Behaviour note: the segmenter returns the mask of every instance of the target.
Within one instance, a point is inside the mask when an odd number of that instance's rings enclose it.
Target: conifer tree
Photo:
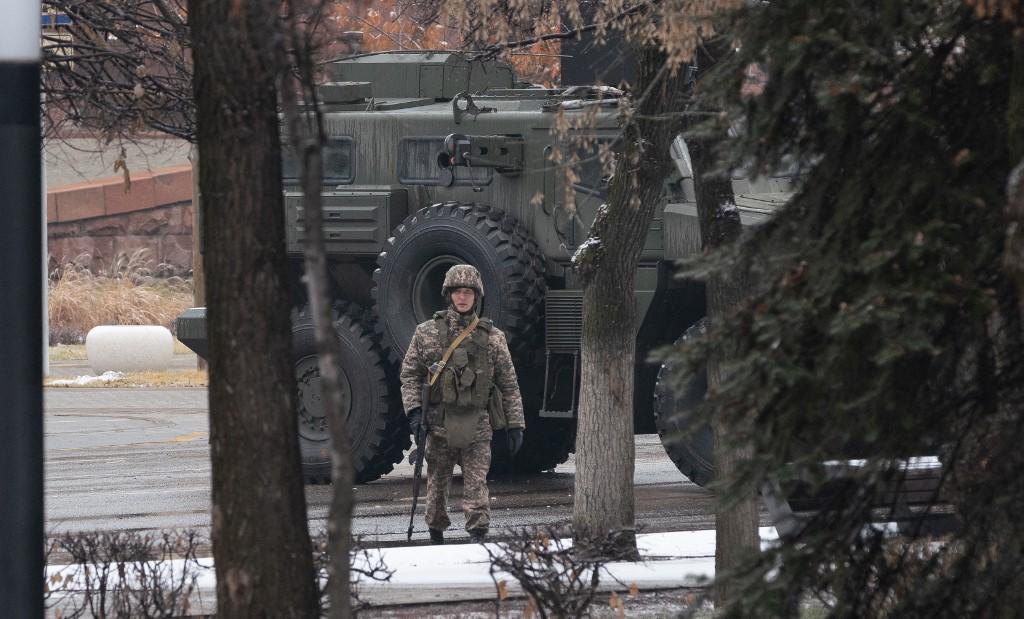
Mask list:
[[[700,269],[743,272],[750,297],[731,318],[711,330],[707,343],[687,350],[691,363],[720,349],[733,353],[725,380],[707,402],[705,411],[735,428],[749,424],[753,454],[731,482],[734,490],[759,488],[767,480],[821,479],[821,462],[852,457],[868,458],[839,500],[808,523],[799,539],[759,558],[730,610],[737,616],[785,614],[794,596],[820,595],[838,616],[1011,616],[1024,600],[1018,564],[1024,530],[1015,515],[1024,507],[1024,457],[1021,453],[1022,346],[1020,292],[1006,269],[1007,181],[1021,154],[1011,155],[1020,100],[1019,49],[1024,21],[1019,2],[955,1],[854,3],[826,0],[812,3],[788,1],[750,4],[734,15],[730,31],[738,43],[736,52],[707,78],[717,86],[720,110],[740,127],[731,157],[766,173],[794,163],[802,166],[801,191],[770,221],[749,232],[737,247],[718,253]],[[943,546],[926,544],[917,522],[898,540],[870,523],[875,507],[892,507],[893,463],[906,456],[938,454],[945,468],[940,497],[952,504],[960,525]],[[767,77],[761,93],[743,98],[744,80],[752,66]]]

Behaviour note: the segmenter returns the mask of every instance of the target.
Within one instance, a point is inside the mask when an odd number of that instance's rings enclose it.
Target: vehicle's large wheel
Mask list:
[[[527,431],[524,436],[523,446],[512,462],[512,471],[519,473],[537,473],[554,469],[557,465],[565,463],[575,448],[576,419],[563,419],[539,418],[535,412],[526,416]]]
[[[655,389],[654,410],[656,427],[666,452],[680,471],[696,484],[703,487],[710,483],[713,475],[713,439],[711,427],[705,423],[694,429],[692,419],[694,411],[704,399],[707,389],[707,372],[703,369],[686,379],[684,388],[678,392],[672,387],[668,378],[673,371],[671,364],[666,362],[660,369]],[[703,319],[688,329],[679,340],[683,341],[699,336],[705,332],[705,323]]]
[[[540,316],[543,309],[543,261],[536,244],[511,217],[483,206],[448,202],[421,209],[395,228],[384,251],[378,257],[374,292],[377,328],[392,359],[400,362],[418,324],[429,319],[434,312],[444,308],[441,291],[445,273],[453,264],[466,263],[474,265],[481,273],[485,293],[483,314],[505,333],[514,358],[534,347],[541,332]]]
[[[355,307],[350,307],[348,312],[338,314],[334,325],[340,344],[343,410],[352,444],[352,458],[356,482],[363,483],[375,480],[392,470],[410,444],[410,436],[406,418],[401,412],[395,382],[383,353],[371,337],[371,332],[356,318]],[[308,483],[328,483],[331,475],[330,439],[321,394],[320,375],[311,317],[307,309],[302,309],[292,318],[293,352],[298,390],[298,411],[299,439],[304,477]]]

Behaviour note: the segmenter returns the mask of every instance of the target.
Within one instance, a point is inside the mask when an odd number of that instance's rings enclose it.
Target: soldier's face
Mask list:
[[[469,311],[473,308],[475,301],[475,291],[470,288],[456,288],[451,291],[451,297],[452,303],[458,313],[465,313]]]

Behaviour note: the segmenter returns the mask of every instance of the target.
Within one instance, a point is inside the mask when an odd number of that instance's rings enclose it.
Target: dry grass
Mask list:
[[[84,344],[59,344],[59,343],[49,347],[48,356],[50,362],[63,361],[86,360],[87,356]]]
[[[90,329],[100,325],[161,325],[173,329],[173,318],[193,304],[192,281],[178,277],[159,277],[153,274],[160,271],[159,265],[154,269],[150,267],[149,251],[139,250],[130,255],[119,255],[107,269],[94,273],[84,266],[90,262],[87,256],[82,256],[55,269],[50,278],[48,306],[51,344],[81,344]]]
[[[61,361],[84,361],[88,359],[86,349],[84,344],[62,344],[58,343],[49,347],[49,352],[48,357],[50,362]],[[194,354],[192,350],[187,347],[176,338],[173,339],[173,354],[177,355],[184,354]]]
[[[44,386],[58,388],[115,388],[138,387],[174,388],[191,387],[208,387],[208,373],[204,370],[169,370],[160,372],[135,372],[125,373],[122,378],[106,382],[95,382],[84,385],[53,385],[54,381],[65,380],[67,378],[57,377],[47,378],[44,382]]]

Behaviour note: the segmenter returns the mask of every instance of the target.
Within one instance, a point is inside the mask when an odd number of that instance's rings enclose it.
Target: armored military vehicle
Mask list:
[[[358,481],[371,481],[390,471],[410,442],[401,408],[396,370],[417,324],[442,308],[441,285],[446,270],[455,263],[471,263],[481,271],[485,286],[484,313],[506,332],[517,369],[527,415],[525,445],[512,462],[496,441],[494,467],[523,471],[546,471],[565,461],[574,447],[580,364],[582,289],[570,263],[604,200],[608,179],[594,154],[602,142],[613,145],[618,135],[616,90],[596,87],[543,88],[520,82],[510,67],[495,60],[473,60],[455,53],[390,52],[359,55],[328,64],[330,82],[320,88],[329,138],[324,152],[323,230],[338,313],[336,328],[343,349],[344,399]],[[710,434],[705,430],[685,438],[671,430],[686,427],[686,409],[704,395],[699,376],[684,393],[676,394],[658,376],[662,368],[643,362],[653,348],[674,342],[702,317],[705,305],[702,285],[675,278],[674,261],[699,251],[700,239],[688,153],[683,139],[676,139],[671,153],[677,165],[647,235],[636,277],[637,336],[635,431],[662,433],[669,453],[682,472],[701,485],[711,477]],[[298,421],[305,473],[309,481],[326,480],[330,471],[324,412],[320,403],[317,358],[302,284],[303,201],[293,160],[287,157],[283,168],[288,248],[293,268],[294,350],[299,393]],[[787,177],[752,181],[738,176],[733,183],[744,224],[761,221],[786,199]],[[203,311],[198,308],[179,317],[177,328],[181,340],[205,356]],[[595,120],[558,143],[551,129],[558,120],[595,112]],[[579,148],[573,169],[551,162],[554,151],[569,153]],[[589,147],[581,148],[579,137],[589,138]]]

